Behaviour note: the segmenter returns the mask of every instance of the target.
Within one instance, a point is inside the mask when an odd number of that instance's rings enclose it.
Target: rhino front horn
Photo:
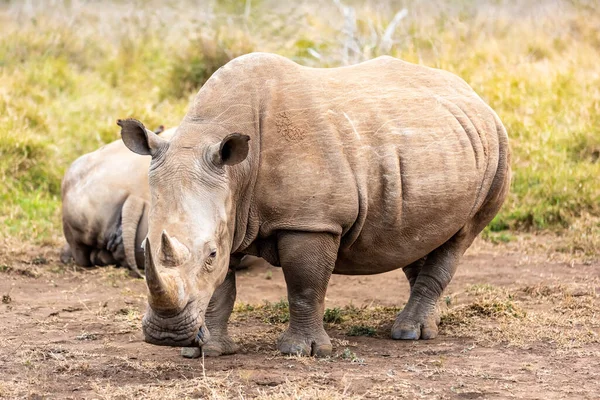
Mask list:
[[[189,249],[175,238],[169,236],[167,232],[163,230],[161,237],[160,261],[162,265],[172,267],[178,266],[187,261],[190,255]]]
[[[178,311],[180,307],[179,300],[179,294],[178,285],[176,281],[176,277],[166,274],[161,274],[155,264],[151,247],[150,241],[147,241],[145,248],[145,273],[146,281],[149,291],[149,302],[153,309],[168,311]]]

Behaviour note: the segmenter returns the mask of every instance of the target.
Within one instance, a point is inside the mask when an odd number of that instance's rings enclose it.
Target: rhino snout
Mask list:
[[[149,309],[143,319],[142,324],[144,335],[144,340],[148,343],[163,346],[185,347],[202,345],[207,342],[210,335],[202,320],[192,313],[184,312],[174,316],[166,318],[159,315]]]

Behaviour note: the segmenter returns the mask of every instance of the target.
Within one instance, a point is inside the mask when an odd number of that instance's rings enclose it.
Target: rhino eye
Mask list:
[[[211,251],[208,258],[205,261],[205,266],[209,271],[212,270],[212,265],[215,260],[216,256],[216,250],[211,250]]]

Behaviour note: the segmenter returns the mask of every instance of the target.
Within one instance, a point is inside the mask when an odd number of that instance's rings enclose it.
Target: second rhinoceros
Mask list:
[[[227,274],[230,254],[254,254],[283,269],[291,314],[289,326],[277,343],[281,353],[327,355],[333,350],[322,321],[325,296],[330,274],[373,274],[403,268],[411,286],[410,299],[393,324],[391,335],[395,339],[430,339],[438,335],[436,303],[451,279],[465,250],[498,212],[510,187],[509,147],[507,133],[496,113],[462,80],[451,73],[408,63],[388,56],[348,67],[325,69],[303,67],[280,56],[256,53],[234,59],[214,74],[201,89],[170,143],[146,130],[138,120],[120,120],[123,141],[133,152],[152,156],[149,171],[151,200],[145,262],[150,304],[143,321],[145,340],[158,345],[201,346],[212,332],[211,342],[229,342],[225,325],[234,301],[209,302],[215,290],[228,299],[235,297],[235,274]],[[206,316],[219,315],[220,326],[206,326]]]
[[[144,257],[141,245],[147,234],[147,220],[150,196],[147,176],[150,158],[137,155],[130,152],[120,139],[80,157],[74,161],[66,172],[62,182],[62,212],[63,230],[67,243],[60,255],[64,263],[72,257],[77,265],[86,266],[115,264],[129,268],[135,276],[142,276],[138,267],[143,268]],[[163,132],[162,127],[157,130],[163,140],[168,140],[174,134],[176,127]]]

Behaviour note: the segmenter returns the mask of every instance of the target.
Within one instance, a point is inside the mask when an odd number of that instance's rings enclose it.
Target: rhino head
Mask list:
[[[203,318],[214,290],[224,281],[228,270],[235,224],[235,208],[230,179],[226,168],[241,162],[247,158],[249,137],[238,133],[230,134],[219,140],[224,135],[180,135],[198,127],[181,125],[170,142],[161,138],[136,119],[118,120],[123,141],[128,148],[137,154],[152,156],[148,175],[151,195],[151,202],[148,224],[148,234],[144,244],[146,277],[149,306],[143,320],[143,329],[146,341],[152,344],[174,346],[195,346],[204,344],[210,337]]]

